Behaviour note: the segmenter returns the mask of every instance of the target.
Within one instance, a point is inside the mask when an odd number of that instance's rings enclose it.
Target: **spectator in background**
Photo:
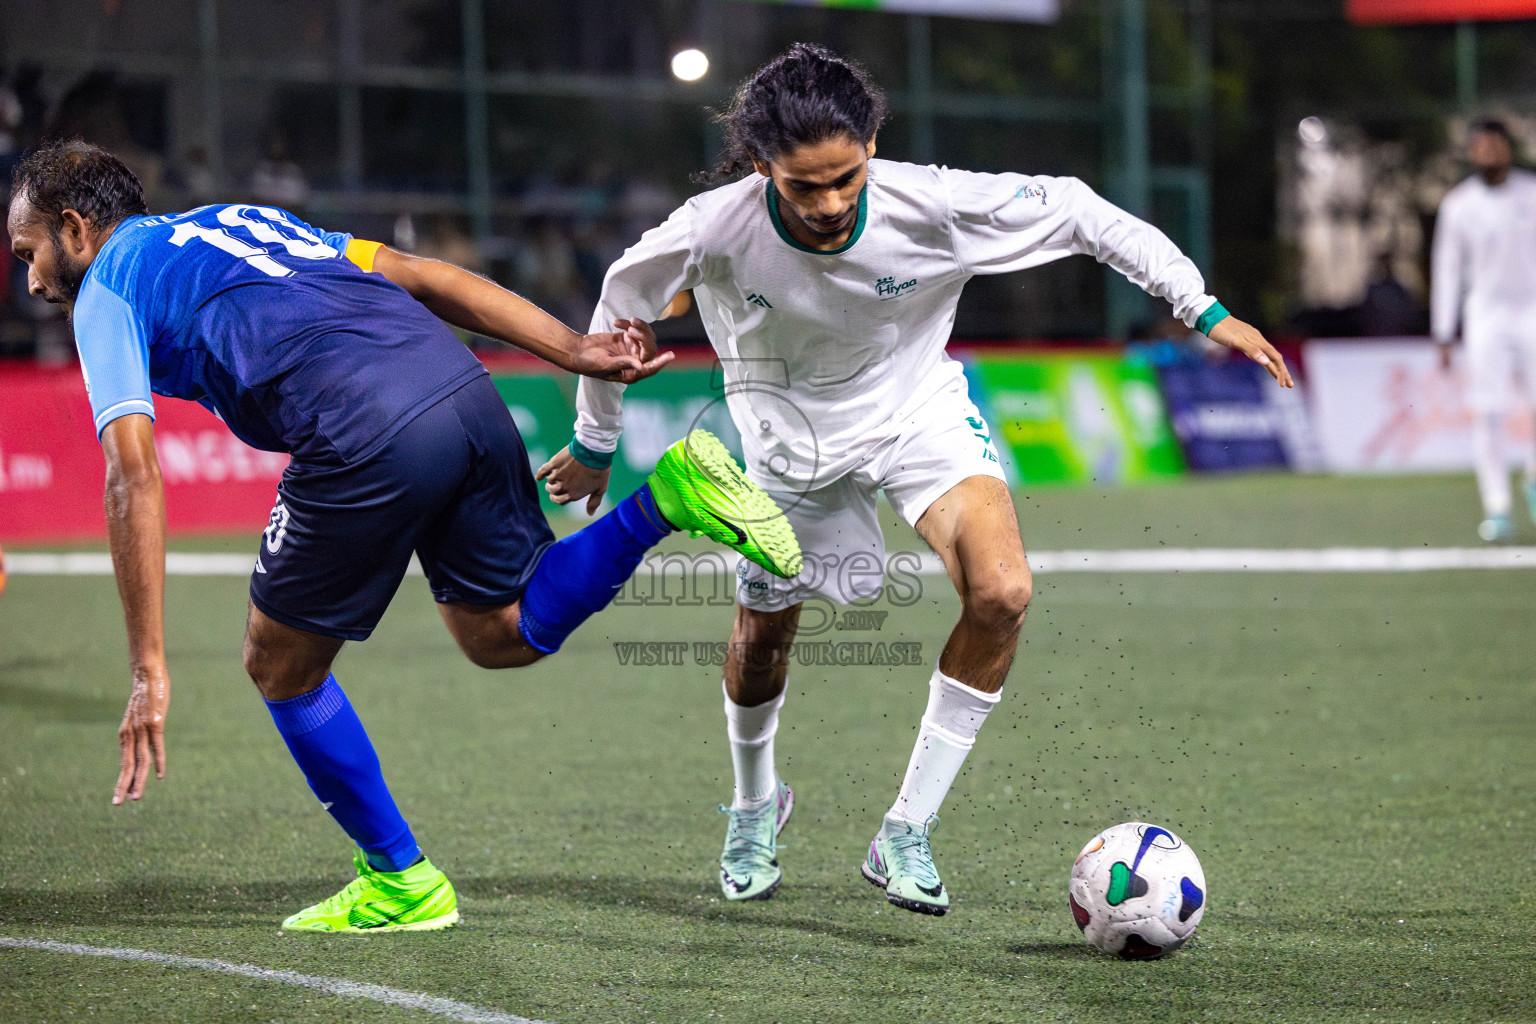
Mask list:
[[[0,226],[0,319],[4,319],[9,311],[10,289],[10,281],[13,268],[13,259],[10,249],[10,240],[8,232],[4,226]],[[8,215],[8,206],[0,210],[0,214]]]
[[[265,157],[254,168],[249,183],[249,189],[255,199],[262,203],[273,205],[292,211],[300,211],[307,205],[310,194],[310,187],[304,171],[289,157],[286,138],[280,133],[274,133],[269,138]]]
[[[18,162],[22,146],[18,134],[22,123],[23,109],[21,102],[14,90],[7,85],[0,85],[0,181],[8,185],[13,167]]]
[[[178,173],[181,186],[185,188],[190,198],[197,204],[202,204],[212,202],[218,191],[217,181],[209,161],[206,149],[199,144],[189,149]]]
[[[67,91],[61,101],[46,135],[56,138],[78,138],[104,148],[120,159],[141,182],[145,194],[152,195],[161,189],[165,171],[165,162],[162,154],[137,142],[131,129],[127,100],[113,71],[94,71],[87,74]]]
[[[1459,338],[1465,342],[1477,482],[1484,511],[1478,534],[1489,543],[1513,538],[1510,476],[1501,441],[1513,377],[1520,376],[1527,410],[1536,413],[1536,174],[1513,167],[1514,147],[1508,127],[1495,119],[1474,124],[1469,136],[1467,152],[1475,173],[1452,189],[1441,205],[1433,241],[1432,328],[1444,369],[1451,367],[1451,345]],[[1536,447],[1525,451],[1524,490],[1528,513],[1536,523]]]
[[[420,239],[414,250],[417,255],[453,264],[478,274],[485,273],[485,263],[482,253],[469,234],[461,216],[446,214],[437,214],[430,219],[425,237]]]
[[[1394,271],[1392,252],[1384,252],[1378,256],[1372,278],[1363,301],[1358,309],[1360,334],[1373,337],[1388,337],[1412,335],[1422,335],[1425,326],[1422,307],[1413,294],[1397,277]]]

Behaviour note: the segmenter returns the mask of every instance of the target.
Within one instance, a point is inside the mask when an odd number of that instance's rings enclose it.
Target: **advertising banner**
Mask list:
[[[612,502],[623,498],[643,483],[666,448],[694,428],[710,429],[740,460],[741,442],[725,404],[720,374],[705,363],[672,367],[657,375],[626,388],[624,402],[624,430],[615,454],[607,498]],[[571,441],[575,416],[575,380],[564,375],[557,378],[532,368],[513,372],[493,371],[493,380],[519,427],[535,470]],[[559,509],[540,486],[541,499],[547,510]]]
[[[1460,346],[1453,350],[1455,359],[1449,373],[1440,369],[1435,345],[1427,339],[1391,339],[1379,341],[1317,340],[1305,345],[1310,405],[1326,468],[1337,473],[1467,472],[1472,466],[1471,432],[1472,412],[1466,401],[1466,381]],[[1513,461],[1532,444],[1532,424],[1527,416],[1505,417],[1508,438],[1505,447]],[[1518,408],[1512,379],[1510,408]]]
[[[1107,353],[1052,353],[1037,355],[976,355],[966,360],[971,392],[993,429],[999,451],[1011,460],[1010,473],[1014,483],[1089,482],[1104,485],[1181,475],[1185,464],[1170,426],[1154,370],[1146,363]]]
[[[107,535],[102,504],[105,465],[78,367],[50,370],[20,367],[0,370],[0,516],[0,543],[100,539]],[[179,533],[251,530],[253,535],[266,524],[288,456],[254,450],[237,440],[215,416],[193,403],[157,397],[155,440],[165,486],[168,528]]]
[[[1201,472],[1276,469],[1317,470],[1320,459],[1299,386],[1294,389],[1278,388],[1266,370],[1251,361],[1234,359],[1218,363],[1192,360],[1159,367],[1158,373],[1174,432],[1178,438],[1190,469]]]
[[[981,354],[966,359],[973,395],[993,427],[996,446],[1015,482],[1121,482],[1181,474],[1184,465],[1151,367],[1110,353],[1033,354]],[[0,372],[0,545],[103,539],[106,533],[102,507],[104,464],[78,367],[49,370],[20,365]],[[249,449],[210,413],[194,403],[158,397],[155,439],[166,488],[168,525],[175,534],[259,531],[266,523],[288,456]],[[666,447],[697,426],[713,431],[739,459],[741,442],[725,403],[721,373],[708,361],[679,365],[626,390],[624,431],[615,459],[608,498],[616,501],[640,486]],[[493,366],[493,380],[523,436],[535,469],[570,442],[574,417],[574,380],[520,364]],[[549,511],[558,509],[540,490]]]
[[[759,0],[759,2],[784,3],[794,5],[883,11],[889,13],[921,14],[984,19],[1045,23],[1056,22],[1060,13],[1060,0]]]
[[[1364,25],[1403,24],[1489,20],[1510,20],[1536,18],[1536,0],[1347,0],[1347,14],[1352,23]]]

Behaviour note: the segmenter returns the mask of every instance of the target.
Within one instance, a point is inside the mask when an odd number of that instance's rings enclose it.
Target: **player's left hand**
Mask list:
[[[572,356],[570,370],[586,376],[628,384],[655,374],[675,357],[673,352],[658,353],[655,336],[649,324],[641,320],[622,318],[614,321],[615,333],[592,334],[583,336]]]
[[[1255,362],[1265,367],[1281,387],[1289,388],[1294,387],[1294,382],[1282,356],[1263,336],[1257,329],[1233,316],[1229,315],[1213,326],[1208,334],[1211,340],[1242,353]]]
[[[164,667],[134,670],[130,697],[118,734],[121,751],[121,765],[112,803],[117,806],[127,799],[136,801],[142,797],[152,759],[158,779],[164,779],[166,764],[164,726],[170,695],[170,681]]]

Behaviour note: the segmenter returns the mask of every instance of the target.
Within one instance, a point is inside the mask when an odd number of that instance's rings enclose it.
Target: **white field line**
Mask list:
[[[179,968],[194,969],[307,988],[338,997],[365,999],[400,1008],[424,1012],[469,1024],[544,1024],[532,1019],[487,1009],[456,1001],[373,984],[234,963],[216,959],[198,958],[129,948],[101,947],[36,939],[0,937],[0,948],[6,948],[109,958]]]
[[[1215,548],[1032,551],[1027,557],[1036,574],[1075,573],[1343,572],[1389,573],[1463,569],[1536,569],[1536,547],[1438,548],[1361,548],[1340,547],[1315,549]],[[104,553],[15,553],[5,556],[5,568],[11,575],[112,575],[111,557]],[[249,555],[168,553],[167,573],[178,576],[250,576],[254,563]],[[672,576],[734,571],[733,559],[718,552],[705,555],[651,555],[640,571]],[[922,575],[943,575],[942,562],[933,553],[887,553],[886,565],[894,571],[914,571]],[[419,576],[421,569],[413,557],[410,572]]]
[[[113,572],[110,554],[98,552],[72,553],[12,553],[4,555],[4,568],[9,575],[73,576],[110,576]],[[251,575],[255,562],[250,554],[184,553],[169,552],[166,557],[167,574],[175,576],[200,576],[245,577]],[[417,576],[422,574],[419,563],[413,556],[409,571]]]

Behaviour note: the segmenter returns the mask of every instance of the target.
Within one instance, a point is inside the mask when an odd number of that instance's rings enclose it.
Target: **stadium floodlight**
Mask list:
[[[707,73],[710,61],[704,52],[696,48],[688,48],[678,52],[671,58],[671,70],[675,77],[686,82],[698,81]]]

